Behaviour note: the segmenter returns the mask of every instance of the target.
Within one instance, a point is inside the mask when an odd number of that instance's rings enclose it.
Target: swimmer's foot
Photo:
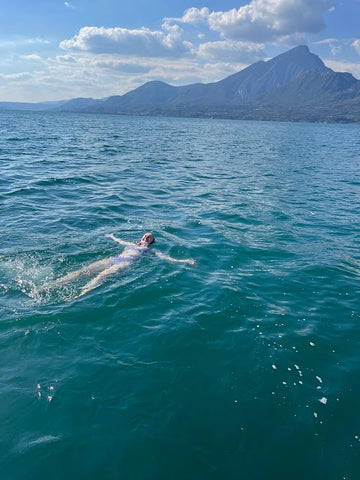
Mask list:
[[[90,288],[83,288],[79,294],[75,296],[68,300],[69,301],[76,300],[88,293],[96,288],[100,286],[100,283],[99,285],[93,286]]]

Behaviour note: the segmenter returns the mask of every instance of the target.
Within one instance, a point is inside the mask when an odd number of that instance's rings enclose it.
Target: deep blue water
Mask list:
[[[360,271],[360,126],[354,125],[301,124],[13,112],[0,112],[0,206],[1,210],[0,289],[0,462],[2,479],[134,479],[358,480],[360,465],[359,371],[360,331],[359,275]],[[149,255],[77,300],[83,281],[56,287],[56,279],[95,261],[119,254],[122,248],[104,235],[111,232],[127,241],[136,241],[146,230],[155,233],[157,250],[178,259],[195,258],[198,266],[171,263]]]

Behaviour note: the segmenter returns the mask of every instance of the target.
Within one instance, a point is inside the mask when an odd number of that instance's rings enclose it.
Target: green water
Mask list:
[[[360,470],[359,370],[360,322],[359,295],[360,253],[360,215],[359,126],[249,122],[36,113],[0,112],[0,199],[2,240],[0,254],[0,455],[1,479],[134,479],[356,480]],[[196,267],[147,256],[77,300],[84,280],[56,287],[56,279],[95,261],[120,254],[122,248],[104,235],[111,232],[127,241],[136,241],[146,230],[155,233],[157,250],[178,259],[195,258]]]

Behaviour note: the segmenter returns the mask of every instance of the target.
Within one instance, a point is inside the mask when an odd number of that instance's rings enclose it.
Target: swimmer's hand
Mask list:
[[[194,266],[197,266],[197,262],[193,259],[178,259],[174,260],[175,259],[171,260],[177,263],[183,263]]]
[[[197,264],[195,260],[191,259],[176,259],[157,250],[153,250],[153,253],[160,258],[164,260],[165,260],[176,263],[185,263],[187,264],[196,266]]]
[[[197,266],[197,264],[196,260],[192,259],[188,259],[187,261],[186,259],[186,263],[188,263],[190,265]]]

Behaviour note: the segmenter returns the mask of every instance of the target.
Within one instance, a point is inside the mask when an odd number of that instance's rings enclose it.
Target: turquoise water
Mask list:
[[[0,195],[1,217],[0,285],[0,459],[2,479],[143,479],[346,480],[359,478],[360,459],[359,378],[360,317],[359,292],[360,256],[360,138],[358,125],[326,125],[36,113],[0,112]],[[77,300],[83,281],[57,287],[54,280],[89,263],[119,254],[121,247],[104,235],[111,232],[127,241],[136,241],[146,230],[155,233],[157,250],[178,259],[195,258],[198,266],[170,263],[150,255]]]

